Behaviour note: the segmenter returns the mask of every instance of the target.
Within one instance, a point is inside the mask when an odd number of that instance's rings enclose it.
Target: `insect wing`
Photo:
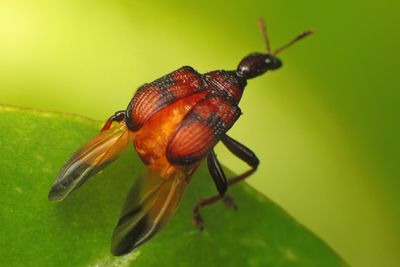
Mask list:
[[[140,129],[147,120],[158,111],[176,101],[185,97],[192,95],[205,89],[204,82],[202,79],[200,74],[196,72],[192,67],[185,66],[162,77],[148,84],[146,84],[140,87],[128,106],[127,114],[128,118],[127,121],[129,128],[136,131],[136,130]]]
[[[113,254],[117,256],[126,254],[140,246],[152,238],[167,222],[174,213],[175,213],[187,184],[187,178],[190,175],[178,170],[167,178],[163,178],[149,171],[149,175],[135,183],[128,195],[118,223],[114,230],[112,240],[112,246],[111,250]]]
[[[205,157],[220,139],[220,137],[228,131],[239,117],[241,113],[239,107],[233,104],[228,100],[221,96],[217,95],[209,94],[205,99],[200,101],[184,118],[176,128],[171,138],[167,148],[167,157],[170,162],[177,165],[184,165],[191,164],[200,160]]]
[[[88,180],[89,178],[97,173],[114,160],[127,146],[129,142],[129,132],[124,123],[120,123],[119,125],[101,132],[82,147],[75,153],[71,157],[64,165],[49,193],[48,198],[53,201],[60,201]]]

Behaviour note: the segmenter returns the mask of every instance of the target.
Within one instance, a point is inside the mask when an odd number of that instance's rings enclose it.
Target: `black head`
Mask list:
[[[279,69],[282,65],[282,61],[275,56],[279,53],[296,42],[313,33],[313,31],[311,30],[305,32],[296,37],[296,38],[287,44],[279,48],[272,53],[270,51],[270,46],[265,24],[264,20],[261,17],[259,21],[259,26],[263,36],[266,46],[266,53],[260,53],[256,52],[250,54],[241,60],[236,70],[238,75],[246,79],[250,79],[259,76],[263,74],[269,70],[274,70]]]
[[[237,73],[244,78],[249,79],[256,77],[265,73],[266,71],[279,69],[283,65],[280,59],[271,54],[252,53],[242,59],[237,68]]]

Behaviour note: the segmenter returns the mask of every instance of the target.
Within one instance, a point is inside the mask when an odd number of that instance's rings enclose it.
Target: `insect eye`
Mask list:
[[[282,63],[278,58],[274,57],[267,57],[265,60],[265,62],[267,66],[268,69],[273,70],[280,68],[282,65]]]

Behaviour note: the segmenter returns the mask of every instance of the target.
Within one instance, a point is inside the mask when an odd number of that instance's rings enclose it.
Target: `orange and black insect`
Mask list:
[[[226,134],[242,113],[238,105],[248,80],[281,67],[283,63],[275,56],[283,50],[299,40],[311,34],[313,31],[306,31],[284,46],[271,53],[264,22],[260,19],[260,26],[266,45],[266,53],[252,53],[242,59],[236,70],[231,71],[217,70],[202,75],[190,67],[185,66],[139,88],[125,110],[117,112],[108,119],[100,133],[81,148],[65,163],[49,194],[49,200],[60,201],[114,160],[131,143],[148,169],[148,176],[128,194],[122,213],[112,237],[112,254],[117,255],[126,254],[148,241],[161,229],[175,212],[192,175],[203,159],[207,159],[208,168],[217,188],[218,195],[200,200],[194,208],[192,221],[202,229],[202,221],[199,212],[200,208],[214,203],[222,199],[232,202],[225,194],[229,186],[243,180],[255,171],[259,163],[257,156],[248,148]],[[213,150],[214,147],[220,140],[231,152],[251,167],[247,172],[228,180]]]

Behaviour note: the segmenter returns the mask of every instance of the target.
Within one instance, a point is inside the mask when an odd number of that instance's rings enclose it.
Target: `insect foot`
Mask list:
[[[229,196],[225,195],[223,198],[223,201],[226,207],[232,209],[236,211],[238,208],[238,207],[235,202],[233,198]]]
[[[204,223],[198,210],[194,210],[193,212],[192,223],[201,231],[205,230],[204,229]]]

